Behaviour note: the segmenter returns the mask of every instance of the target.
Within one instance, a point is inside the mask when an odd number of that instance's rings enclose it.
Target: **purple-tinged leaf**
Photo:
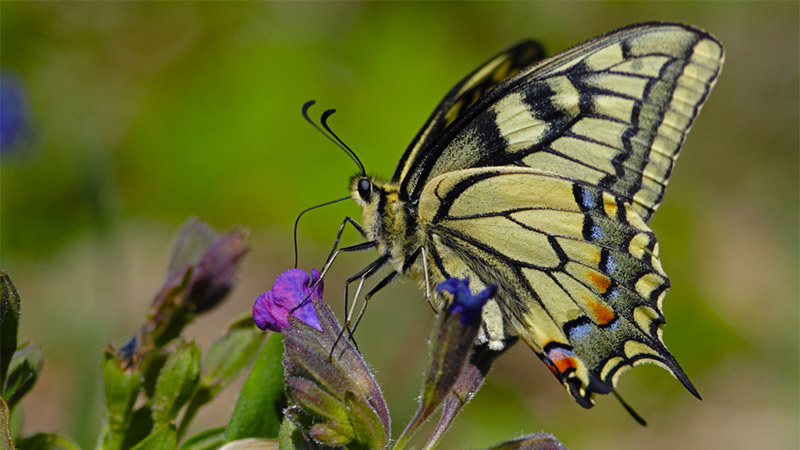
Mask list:
[[[403,448],[417,430],[435,411],[450,393],[459,378],[472,350],[481,325],[480,313],[483,306],[496,292],[496,286],[492,285],[477,294],[472,294],[468,286],[468,279],[462,280],[451,278],[439,285],[438,290],[451,293],[453,297],[447,308],[440,312],[429,340],[429,362],[424,378],[419,408],[397,441],[396,448]]]
[[[493,447],[487,450],[566,450],[566,447],[552,435],[547,433],[535,433],[510,440]]]
[[[172,249],[172,255],[165,282],[154,299],[149,312],[147,322],[140,327],[136,336],[138,345],[134,354],[129,357],[132,364],[138,364],[151,356],[158,349],[165,346],[179,335],[183,328],[191,322],[197,314],[205,312],[222,301],[232,289],[238,267],[248,250],[244,243],[247,232],[237,227],[225,234],[218,233],[206,224],[196,219],[190,219],[179,230]]]
[[[497,351],[489,349],[487,345],[479,345],[475,346],[469,359],[466,363],[444,404],[441,417],[434,431],[423,448],[434,448],[438,443],[452,424],[458,414],[477,392],[482,385],[494,360],[507,350],[517,340],[514,338],[509,340],[503,350]]]
[[[289,317],[289,326],[283,330],[286,348],[284,363],[286,370],[286,386],[289,405],[285,415],[303,432],[319,444],[356,446],[360,448],[382,448],[387,445],[390,431],[389,413],[379,387],[362,356],[347,338],[341,336],[342,330],[329,308],[316,297],[312,302],[320,328],[307,325],[295,317]]]

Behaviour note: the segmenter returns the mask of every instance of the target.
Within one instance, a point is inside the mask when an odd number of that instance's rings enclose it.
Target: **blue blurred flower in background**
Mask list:
[[[0,77],[0,153],[5,154],[19,142],[26,133],[28,128],[28,108],[23,86],[16,78],[7,74],[2,74]]]

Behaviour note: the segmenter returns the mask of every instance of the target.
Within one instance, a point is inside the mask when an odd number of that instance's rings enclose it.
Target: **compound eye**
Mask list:
[[[367,201],[371,198],[372,188],[371,182],[367,179],[361,179],[358,184],[358,193],[362,200]]]

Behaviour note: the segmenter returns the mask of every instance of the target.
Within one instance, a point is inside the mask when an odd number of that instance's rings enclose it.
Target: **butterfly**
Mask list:
[[[661,304],[671,284],[660,263],[657,239],[647,223],[659,205],[686,135],[719,76],[724,59],[723,47],[714,37],[692,26],[670,23],[642,23],[615,30],[545,59],[540,45],[532,41],[524,41],[494,56],[466,76],[450,90],[404,152],[390,182],[367,176],[364,171],[350,179],[351,197],[363,210],[362,226],[348,217],[342,224],[339,236],[348,220],[368,240],[350,250],[378,249],[380,257],[348,281],[360,280],[357,297],[365,280],[387,265],[394,269],[367,294],[367,298],[401,274],[423,280],[432,305],[439,310],[447,300],[429,288],[449,278],[469,278],[474,293],[496,284],[498,294],[484,307],[478,344],[499,352],[517,338],[528,344],[581,406],[591,408],[594,395],[613,392],[620,374],[635,365],[652,362],[666,369],[699,399],[699,394],[661,339],[665,321]]]

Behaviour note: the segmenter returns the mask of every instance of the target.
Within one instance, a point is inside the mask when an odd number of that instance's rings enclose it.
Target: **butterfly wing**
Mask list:
[[[633,205],[614,193],[584,181],[529,168],[502,167],[470,169],[446,173],[430,181],[421,194],[419,206],[420,224],[426,234],[434,281],[470,276],[472,288],[478,290],[491,283],[498,285],[498,295],[484,312],[484,332],[490,344],[506,339],[503,329],[517,335],[534,349],[581,406],[591,407],[593,393],[608,393],[614,388],[618,375],[634,365],[650,361],[665,367],[695,395],[696,391],[660,338],[664,320],[661,305],[670,283],[661,266],[655,237]]]
[[[429,147],[434,141],[433,137],[441,135],[461,113],[472,105],[488,91],[510,76],[544,58],[544,50],[538,42],[530,40],[521,42],[501,52],[490,58],[466,76],[449,91],[435,109],[427,121],[409,145],[401,158],[393,177],[395,182],[405,178],[411,168],[412,163],[418,159],[420,154],[426,154],[430,151]]]
[[[630,26],[593,39],[536,64],[506,79],[457,116],[451,124],[437,133],[422,131],[413,146],[425,151],[408,151],[398,169],[401,191],[410,199],[417,198],[428,181],[444,173],[467,168],[515,164],[549,171],[599,186],[626,201],[647,221],[659,204],[685,136],[716,81],[724,59],[722,45],[707,33],[685,25],[662,23],[650,23]]]

